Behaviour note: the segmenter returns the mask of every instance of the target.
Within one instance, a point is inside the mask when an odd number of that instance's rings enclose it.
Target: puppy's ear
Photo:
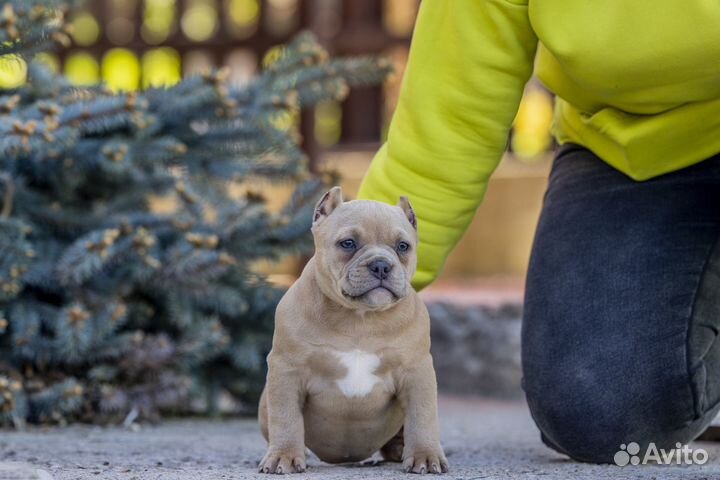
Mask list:
[[[399,207],[402,209],[411,225],[417,230],[417,218],[408,198],[405,196],[401,196],[397,205]]]
[[[315,225],[331,214],[335,209],[343,203],[342,192],[340,186],[335,186],[325,193],[318,202],[314,211],[312,224]]]

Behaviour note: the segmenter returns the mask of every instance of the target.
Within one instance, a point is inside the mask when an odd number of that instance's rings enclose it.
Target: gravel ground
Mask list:
[[[170,421],[158,426],[144,426],[138,430],[81,426],[65,428],[34,429],[24,432],[0,431],[0,480],[40,478],[62,480],[81,479],[165,480],[235,479],[268,478],[255,472],[255,466],[264,451],[265,444],[253,419],[224,421],[192,420]],[[443,443],[452,469],[445,479],[506,479],[515,478],[548,480],[563,479],[716,479],[720,478],[720,443],[695,443],[691,448],[705,448],[711,460],[704,466],[653,465],[620,467],[582,464],[570,461],[543,446],[524,404],[441,397],[440,406]],[[403,478],[398,464],[330,466],[310,457],[308,472],[292,478],[356,479]],[[43,470],[41,474],[17,473],[20,462]]]

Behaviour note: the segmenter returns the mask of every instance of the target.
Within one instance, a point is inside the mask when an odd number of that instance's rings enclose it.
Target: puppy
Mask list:
[[[259,466],[264,473],[292,473],[306,470],[305,447],[326,463],[360,462],[379,450],[386,461],[402,461],[406,473],[442,473],[448,471],[448,464],[439,441],[436,379],[430,352],[429,316],[425,306],[409,283],[416,269],[417,230],[416,217],[407,198],[401,197],[397,206],[362,200],[343,202],[340,187],[334,187],[324,195],[316,206],[312,227],[316,253],[306,265],[300,277],[281,299],[276,311],[274,338],[268,360],[267,382],[260,400],[259,423],[269,446]]]

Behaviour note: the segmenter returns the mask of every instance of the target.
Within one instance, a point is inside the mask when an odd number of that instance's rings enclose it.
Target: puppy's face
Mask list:
[[[408,294],[411,289],[410,282],[416,268],[417,233],[415,215],[407,199],[403,196],[396,207],[382,203],[362,200],[343,202],[340,187],[335,187],[323,196],[315,210],[312,230],[315,242],[315,259],[319,285],[326,295],[346,308],[372,310],[381,310],[389,308]]]

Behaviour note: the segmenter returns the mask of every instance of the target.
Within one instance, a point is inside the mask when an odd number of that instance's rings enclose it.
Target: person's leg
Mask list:
[[[622,443],[637,442],[643,447],[653,441],[658,448],[674,448],[676,442],[685,443],[697,437],[720,408],[720,341],[716,341],[720,322],[720,155],[695,166],[644,182],[635,182],[609,166],[587,150],[576,146],[563,146],[555,160],[533,248],[527,280],[522,337],[523,383],[531,413],[546,444],[580,461],[610,462]]]

